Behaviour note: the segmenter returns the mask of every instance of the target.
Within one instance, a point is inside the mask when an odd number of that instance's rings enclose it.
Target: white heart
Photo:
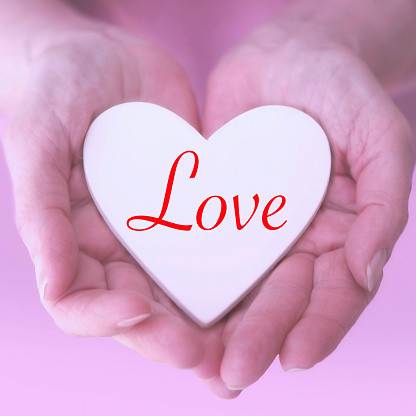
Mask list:
[[[191,126],[172,112],[153,104],[145,103],[127,103],[111,108],[99,116],[90,127],[84,144],[84,163],[86,179],[92,196],[104,219],[117,237],[136,260],[182,310],[200,325],[206,327],[217,321],[242,299],[258,281],[268,274],[310,224],[324,197],[329,179],[331,160],[329,145],[325,133],[315,120],[299,110],[282,106],[265,106],[248,111],[223,126],[207,141]],[[181,225],[193,226],[188,232],[160,224],[143,231],[134,231],[127,226],[127,220],[136,216],[159,217],[173,163],[178,160],[167,210],[162,219]],[[233,199],[237,194],[241,226],[249,219],[255,207],[254,195],[258,195],[258,207],[251,219],[242,229],[237,229],[235,209]],[[143,229],[155,223],[139,219],[128,222],[133,229]],[[221,223],[211,230],[201,229],[214,227],[222,208],[227,210]],[[283,201],[282,195],[287,201],[276,214],[271,215]],[[278,230],[266,229],[266,224],[276,227],[282,225]],[[266,205],[274,196],[278,196],[267,210]],[[205,205],[201,207],[202,201],[214,195]],[[199,225],[195,219],[200,209]],[[195,178],[189,178],[194,168]]]

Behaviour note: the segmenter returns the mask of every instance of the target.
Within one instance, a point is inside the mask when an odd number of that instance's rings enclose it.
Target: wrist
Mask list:
[[[346,48],[363,60],[383,85],[387,86],[398,83],[416,71],[416,48],[414,44],[416,37],[416,3],[412,0],[398,0],[393,2],[389,0],[371,0],[367,1],[353,0],[320,0],[312,2],[305,0],[300,0],[289,5],[277,19],[277,23],[288,38],[292,36],[305,38],[310,43]]]

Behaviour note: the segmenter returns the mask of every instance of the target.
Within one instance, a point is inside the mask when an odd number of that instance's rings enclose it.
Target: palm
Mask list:
[[[219,395],[232,396],[225,388],[222,379],[233,387],[244,387],[256,380],[279,353],[284,367],[309,367],[326,356],[337,344],[373,296],[366,289],[365,267],[376,246],[384,245],[390,252],[404,224],[404,213],[411,172],[410,150],[403,122],[376,82],[357,60],[351,63],[343,51],[333,60],[333,51],[315,50],[308,47],[279,49],[279,44],[258,48],[259,40],[250,41],[229,55],[213,74],[208,90],[204,128],[211,133],[231,118],[255,106],[267,104],[287,104],[304,110],[319,120],[328,134],[333,156],[333,174],[325,201],[311,226],[271,275],[226,318],[209,330],[201,330],[188,320],[136,264],[106,226],[91,200],[82,170],[82,145],[88,126],[97,115],[112,105],[131,100],[150,101],[171,109],[193,124],[198,124],[195,105],[185,76],[174,60],[151,45],[109,27],[102,36],[99,29],[82,33],[70,33],[66,39],[35,55],[29,87],[4,140],[15,189],[18,226],[33,259],[41,259],[40,278],[46,281],[44,304],[59,325],[67,332],[79,335],[111,335],[150,358],[164,361],[180,367],[192,367]],[[139,325],[121,329],[116,324],[125,319],[146,314],[151,311],[151,316]],[[386,216],[392,221],[389,227],[384,224]]]
[[[22,236],[29,248],[32,258],[41,259],[40,278],[46,280],[44,304],[56,322],[64,331],[79,336],[112,335],[150,358],[164,361],[180,367],[196,366],[203,360],[206,346],[216,351],[221,349],[211,331],[206,331],[203,338],[201,330],[187,319],[141,269],[113,235],[99,214],[88,191],[82,167],[82,145],[88,126],[97,115],[112,105],[133,100],[150,101],[171,109],[193,124],[197,123],[197,112],[186,77],[176,62],[168,55],[153,46],[112,29],[107,29],[105,36],[92,32],[70,34],[67,40],[40,53],[35,60],[27,94],[8,131],[5,144],[15,188],[18,223]],[[210,377],[218,357],[214,354],[204,359],[205,367],[200,366],[199,373],[202,377]],[[148,313],[152,316],[140,325],[119,328],[119,322]],[[27,161],[23,170],[21,160]]]
[[[410,187],[411,169],[411,144],[405,122],[373,76],[361,61],[348,51],[328,43],[319,45],[316,39],[300,38],[286,43],[280,38],[274,43],[273,25],[269,25],[254,33],[251,38],[226,56],[214,71],[209,82],[204,123],[208,135],[231,118],[255,106],[273,104],[289,105],[307,112],[318,120],[328,135],[333,159],[331,179],[325,200],[312,224],[286,257],[263,283],[232,313],[223,332],[226,349],[222,365],[222,376],[229,386],[244,387],[252,383],[263,373],[278,354],[284,368],[308,368],[324,358],[336,347],[375,294],[367,289],[367,265],[379,246],[391,250],[406,221],[406,201]],[[386,224],[387,217],[392,223]]]

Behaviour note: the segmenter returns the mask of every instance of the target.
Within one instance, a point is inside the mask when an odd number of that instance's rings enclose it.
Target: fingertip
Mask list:
[[[305,343],[303,346],[296,335],[294,336],[289,336],[285,342],[279,355],[279,360],[283,370],[288,373],[300,372],[312,369],[317,364],[323,360],[328,355],[332,352],[333,348],[323,348],[311,339],[304,339]],[[306,345],[307,342],[311,345]]]
[[[116,323],[116,327],[123,329],[128,329],[136,325],[141,322],[150,317],[151,313],[149,312],[147,313],[142,313],[133,317],[129,318],[125,318],[121,320]]]
[[[299,342],[298,337],[290,335],[284,344],[279,355],[279,362],[284,372],[291,373],[306,371],[312,369],[314,366],[325,358],[325,353],[321,354],[317,353],[317,349],[313,347],[311,348]],[[305,339],[305,344],[310,340]]]
[[[350,230],[345,246],[345,254],[348,267],[356,282],[364,291],[372,293],[378,287],[381,282],[384,268],[396,242],[404,228],[404,220],[400,216],[396,218],[388,214],[387,208],[382,206],[370,206],[360,213]]]
[[[152,315],[133,328],[132,330],[118,335],[117,340],[152,361],[163,362],[175,368],[182,369],[193,369],[199,366],[203,361],[205,354],[204,347],[199,334],[192,325],[188,325],[181,316],[160,314],[156,306]]]
[[[193,369],[201,364],[205,355],[204,347],[199,336],[190,328],[185,323],[181,323],[177,325],[179,327],[174,336],[172,336],[172,343],[164,346],[166,352],[166,356],[171,358],[166,361],[173,367],[180,369]]]
[[[47,284],[47,282],[46,280],[38,286],[39,293],[40,299],[42,303],[43,304],[45,300],[45,292]]]
[[[226,384],[232,389],[240,390],[255,383],[267,370],[280,352],[285,340],[292,329],[298,322],[302,312],[306,309],[309,302],[312,285],[313,270],[315,260],[313,256],[300,254],[294,254],[280,263],[279,267],[275,269],[263,284],[261,289],[247,311],[239,324],[228,341],[221,369],[221,375]]]
[[[36,256],[33,261],[34,266],[35,270],[36,282],[41,302],[44,303],[45,294],[47,283],[47,279],[44,275],[43,271],[43,267],[41,259],[39,256]]]
[[[219,375],[210,379],[204,381],[208,388],[217,396],[223,399],[233,399],[237,397],[242,393],[242,389],[238,388],[238,389],[229,388],[223,381]]]
[[[278,330],[272,325],[263,325],[267,318],[263,317],[254,318],[252,315],[247,321],[242,323],[228,342],[221,366],[221,376],[225,383],[231,390],[240,391],[255,383],[265,372],[278,354],[282,341],[282,332]]]
[[[383,269],[387,262],[388,258],[388,254],[387,249],[383,248],[377,251],[377,252],[367,265],[367,289],[370,293],[374,291],[380,284],[383,276]]]
[[[25,227],[25,236],[24,240],[29,249],[34,262],[36,281],[39,289],[43,287],[43,299],[49,301],[56,301],[64,296],[71,284],[74,280],[79,262],[79,254],[77,242],[74,230],[67,217],[58,210],[52,209],[48,209],[41,215],[39,214],[35,225]]]
[[[211,379],[220,374],[221,364],[224,352],[224,346],[222,341],[214,331],[212,336],[208,336],[206,330],[203,330],[204,334],[201,333],[201,337],[204,336],[204,357],[198,366],[194,367],[193,370],[194,374],[199,378],[203,380]]]
[[[237,391],[242,390],[255,382],[265,370],[263,367],[266,367],[263,362],[266,355],[268,355],[268,351],[261,350],[261,345],[254,341],[259,340],[259,331],[256,331],[255,325],[252,325],[253,332],[249,335],[249,331],[239,329],[237,333],[228,341],[221,366],[221,377],[225,384],[230,390]],[[259,358],[260,354],[261,351],[261,358]]]
[[[115,328],[123,330],[130,329],[148,319],[152,316],[152,307],[146,298],[142,295],[133,291],[125,290],[118,290],[120,298],[112,305],[112,303],[108,302],[108,306],[113,307],[116,312],[118,308],[119,313],[115,312],[113,320],[115,324]],[[110,293],[116,291],[110,291]]]
[[[285,372],[292,373],[302,372],[308,370],[307,368],[301,368],[289,365],[285,369],[282,365],[282,367]]]
[[[247,81],[241,71],[236,71],[238,64],[233,57],[225,57],[211,73],[207,81],[206,96],[203,111],[203,136],[208,138],[229,121],[241,114],[259,105],[255,100],[256,94],[253,93],[252,89],[247,87]]]
[[[146,297],[141,294],[131,290],[121,289],[119,290],[107,290],[101,295],[101,299],[97,299],[97,306],[93,307],[91,311],[91,319],[94,319],[94,313],[100,314],[105,322],[105,319],[116,331],[129,329],[144,321],[150,317],[152,313],[152,308]]]
[[[278,353],[279,349],[280,336],[276,333],[272,334],[255,329],[255,322],[252,327],[254,331],[240,331],[232,338],[228,341],[223,359],[221,365],[221,376],[225,383],[233,390],[241,390],[253,384],[263,375]]]
[[[129,330],[150,317],[151,313],[151,307],[148,301],[140,294],[133,291],[127,290],[86,289],[82,289],[69,293],[55,301],[51,301],[46,297],[48,296],[49,282],[45,286],[44,305],[54,320],[57,326],[65,332],[74,336],[83,337],[92,337],[115,336]]]

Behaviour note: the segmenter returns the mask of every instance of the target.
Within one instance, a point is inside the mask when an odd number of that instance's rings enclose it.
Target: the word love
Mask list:
[[[130,217],[127,221],[127,227],[134,231],[144,231],[149,230],[158,225],[182,231],[191,231],[193,224],[180,224],[175,222],[169,221],[164,218],[168,208],[171,196],[177,168],[182,157],[187,154],[193,155],[194,159],[193,168],[189,178],[195,178],[199,165],[199,158],[196,152],[188,150],[182,153],[177,157],[172,166],[169,175],[161,210],[158,217],[146,215],[139,215]],[[206,198],[200,205],[196,213],[196,223],[201,230],[212,230],[218,227],[223,221],[227,212],[227,202],[221,195],[213,195]],[[262,213],[261,218],[263,226],[269,230],[277,230],[283,227],[287,221],[276,225],[270,223],[269,218],[273,216],[282,210],[286,203],[286,198],[282,195],[276,195],[269,200],[265,206]],[[253,195],[254,204],[254,208],[249,218],[242,223],[240,212],[240,206],[239,195],[235,195],[232,199],[236,226],[237,230],[242,230],[251,221],[257,210],[260,202],[258,194]],[[219,209],[218,218],[214,224],[208,225],[203,222],[205,206],[215,200],[219,200]],[[143,228],[138,228],[131,223],[138,220],[145,221],[151,224]],[[272,211],[272,205],[276,200],[279,205]]]

